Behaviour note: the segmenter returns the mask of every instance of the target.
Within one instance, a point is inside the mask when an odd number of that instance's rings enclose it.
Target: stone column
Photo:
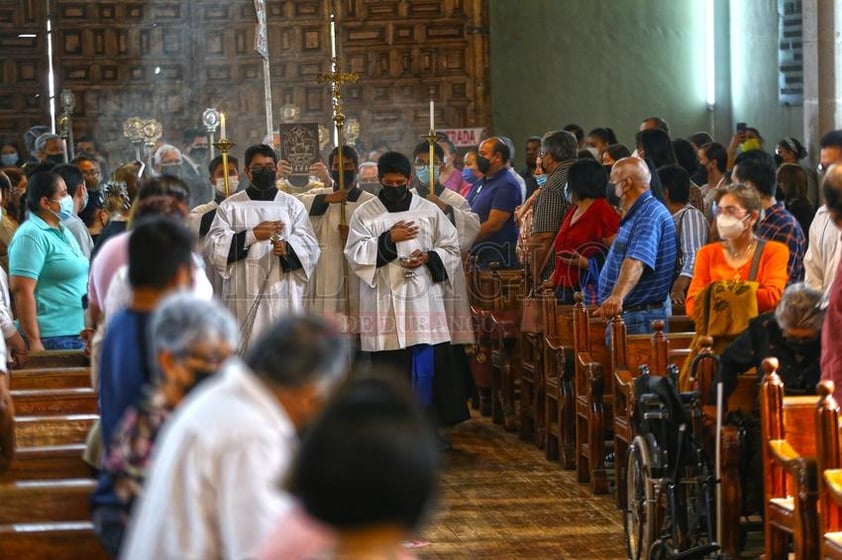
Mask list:
[[[842,87],[840,83],[842,59],[842,41],[836,41],[837,30],[842,30],[842,6],[834,0],[803,0],[802,8],[803,20],[804,110],[804,142],[808,149],[812,164],[818,163],[819,141],[822,135],[831,130],[842,128]]]

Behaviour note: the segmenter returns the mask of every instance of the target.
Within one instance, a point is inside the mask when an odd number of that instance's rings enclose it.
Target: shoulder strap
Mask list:
[[[766,240],[760,238],[757,243],[750,270],[749,275],[747,281],[755,281],[759,266],[762,253],[766,243]]]

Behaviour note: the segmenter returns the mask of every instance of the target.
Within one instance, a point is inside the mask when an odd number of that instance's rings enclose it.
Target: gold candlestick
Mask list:
[[[213,144],[220,152],[221,158],[222,156],[223,176],[225,193],[227,199],[230,195],[230,181],[228,171],[228,153],[236,144],[231,142],[226,138],[220,138],[220,140]]]
[[[431,129],[428,135],[425,137],[429,144],[429,192],[427,198],[431,198],[435,193],[434,159],[435,155],[435,148],[437,137],[434,130]]]

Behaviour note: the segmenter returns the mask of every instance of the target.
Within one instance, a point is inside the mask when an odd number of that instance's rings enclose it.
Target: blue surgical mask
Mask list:
[[[463,179],[467,182],[471,184],[472,184],[476,181],[476,177],[473,174],[473,170],[469,168],[463,168],[462,171]]]
[[[5,167],[13,166],[17,163],[19,156],[15,151],[14,153],[8,153],[0,155],[0,164]]]
[[[60,209],[58,214],[61,220],[65,220],[71,217],[74,213],[73,200],[71,196],[67,195],[58,201],[60,205]]]
[[[565,184],[564,191],[563,190],[565,199],[568,204],[572,204],[572,195],[569,186],[569,184]]]
[[[536,174],[535,179],[539,187],[543,187],[547,180],[548,175],[547,177],[546,173],[541,175],[537,175]]]
[[[429,170],[429,166],[415,166],[415,172],[416,176],[420,182],[424,184],[429,185],[430,179]],[[434,182],[438,182],[440,174],[440,171],[438,167],[434,167]]]

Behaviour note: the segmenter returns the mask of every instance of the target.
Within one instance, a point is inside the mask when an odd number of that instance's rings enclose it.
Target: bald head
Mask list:
[[[822,190],[825,200],[826,205],[834,222],[838,225],[842,224],[842,163],[838,163],[830,166],[825,175],[822,185]]]
[[[644,190],[648,189],[651,181],[651,173],[647,165],[642,159],[635,157],[628,157],[618,160],[614,165],[611,172],[611,181],[615,184],[626,179],[630,179],[633,184],[643,187]]]

